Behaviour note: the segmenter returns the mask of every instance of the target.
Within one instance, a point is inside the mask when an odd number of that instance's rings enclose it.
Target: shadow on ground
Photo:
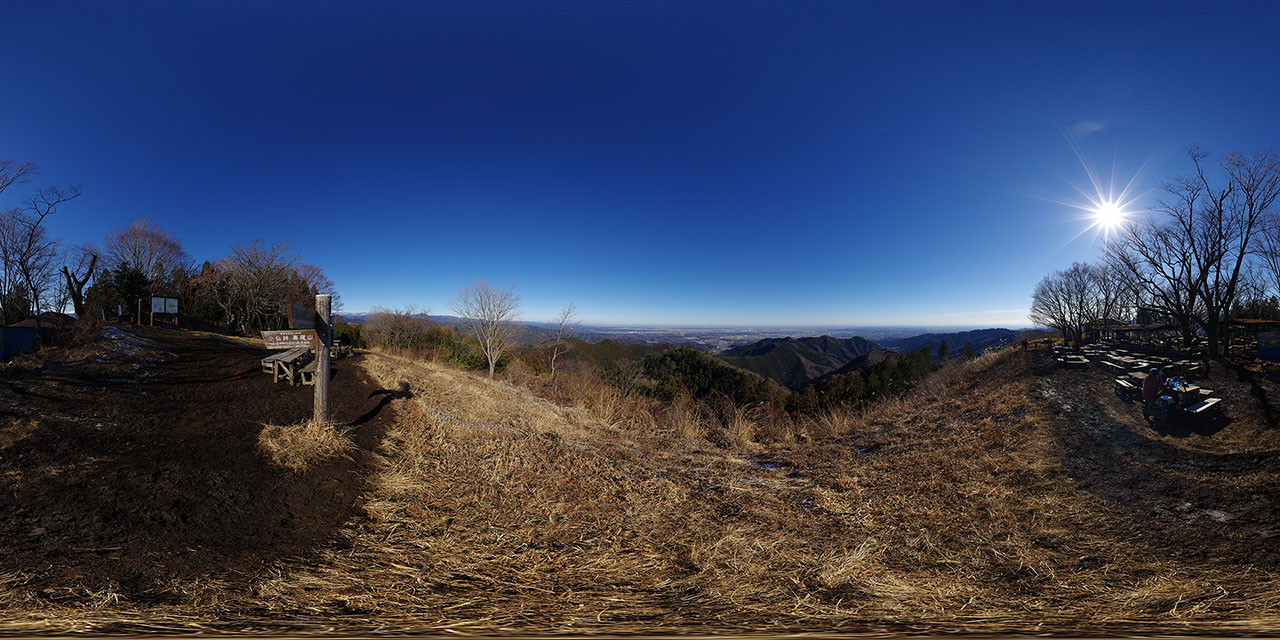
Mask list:
[[[1156,427],[1143,418],[1141,404],[1116,398],[1106,373],[1093,370],[1072,371],[1042,367],[1042,393],[1047,396],[1048,412],[1054,416],[1051,435],[1059,448],[1060,459],[1076,486],[1101,497],[1123,531],[1166,557],[1205,556],[1243,564],[1280,562],[1280,550],[1273,545],[1259,545],[1260,540],[1274,535],[1274,524],[1280,516],[1280,450],[1264,442],[1252,441],[1235,433],[1245,422],[1233,417],[1250,411],[1238,397],[1232,397],[1225,416],[1202,419],[1190,417]],[[1206,383],[1226,388],[1225,380],[1211,380]]]
[[[350,360],[337,361],[330,392],[334,421],[349,424],[362,452],[294,474],[274,466],[258,451],[258,436],[264,424],[292,424],[311,417],[313,388],[276,383],[256,371],[264,351],[204,334],[154,329],[141,332],[164,358],[136,368],[129,362],[106,374],[83,357],[61,360],[49,355],[37,366],[12,365],[0,383],[0,411],[14,415],[0,429],[0,533],[9,548],[0,560],[0,574],[16,575],[25,587],[49,598],[73,601],[92,591],[110,590],[136,602],[163,602],[173,598],[173,582],[210,575],[226,580],[244,580],[280,558],[303,556],[335,538],[336,530],[360,512],[357,501],[373,469],[362,453],[380,442],[391,412],[385,410],[390,394],[375,402],[379,391]]]

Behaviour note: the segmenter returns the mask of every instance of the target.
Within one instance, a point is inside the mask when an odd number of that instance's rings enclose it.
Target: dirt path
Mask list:
[[[0,369],[0,533],[8,548],[0,557],[0,577],[54,601],[80,602],[90,598],[120,598],[137,603],[182,601],[173,584],[199,577],[246,583],[273,559],[305,555],[357,512],[356,502],[369,472],[368,463],[355,458],[335,461],[298,475],[271,466],[256,447],[263,423],[290,424],[310,416],[313,389],[273,383],[257,369],[264,350],[250,342],[173,329],[108,329],[107,340],[23,358]],[[336,420],[353,426],[352,435],[366,452],[379,442],[390,412],[379,411],[387,399],[349,360],[336,365],[331,389]]]
[[[1267,426],[1268,406],[1254,402],[1258,392],[1275,392],[1266,384],[1238,379],[1231,370],[1219,369],[1205,383],[1226,398],[1227,419],[1216,425],[1190,424],[1166,434],[1157,432],[1143,421],[1140,404],[1123,402],[1112,391],[1110,375],[1095,369],[1078,371],[1054,369],[1048,361],[1040,362],[1040,391],[1056,414],[1055,437],[1073,482],[1081,489],[1094,493],[1129,531],[1168,558],[1274,568],[1280,561],[1280,433]]]

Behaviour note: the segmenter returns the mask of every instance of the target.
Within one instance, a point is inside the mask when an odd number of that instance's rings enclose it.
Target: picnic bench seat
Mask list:
[[[1127,400],[1131,400],[1137,398],[1140,391],[1139,387],[1131,382],[1123,378],[1118,378],[1113,381],[1115,391],[1120,398]]]
[[[1195,415],[1202,415],[1208,412],[1220,410],[1219,404],[1222,400],[1219,398],[1208,398],[1208,399],[1187,407],[1185,410],[1188,414]]]
[[[300,370],[301,384],[305,386],[310,386],[315,384],[315,375],[317,368],[318,360],[313,359]]]

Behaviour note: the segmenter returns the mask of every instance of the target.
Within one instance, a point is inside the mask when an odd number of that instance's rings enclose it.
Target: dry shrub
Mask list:
[[[292,425],[265,425],[259,435],[259,448],[276,465],[294,472],[304,471],[323,461],[345,455],[354,449],[355,445],[347,436],[332,425],[325,425],[311,420]]]
[[[680,396],[660,410],[662,430],[676,438],[688,440],[693,440],[706,438],[708,434],[704,424],[704,419],[700,414],[698,404],[693,402],[688,396]]]
[[[729,446],[736,448],[744,448],[755,444],[756,434],[756,425],[749,415],[748,409],[725,400],[720,405],[719,415]]]

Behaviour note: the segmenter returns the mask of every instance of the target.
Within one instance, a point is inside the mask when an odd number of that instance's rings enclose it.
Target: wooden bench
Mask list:
[[[1208,398],[1208,399],[1188,407],[1184,410],[1189,414],[1194,415],[1202,415],[1208,412],[1220,410],[1219,404],[1222,400],[1219,398]]]
[[[300,370],[301,384],[305,386],[311,386],[315,384],[315,374],[317,370],[318,360],[313,359]]]
[[[263,359],[263,370],[272,374],[274,383],[283,377],[289,381],[291,385],[296,384],[295,380],[299,377],[299,368],[310,359],[310,351],[306,346],[293,349],[274,354]],[[268,370],[268,362],[270,362],[270,369]]]
[[[1139,387],[1131,382],[1122,378],[1116,378],[1113,383],[1116,394],[1122,399],[1129,401],[1137,398],[1140,391]]]
[[[273,374],[276,372],[276,363],[283,359],[288,359],[296,356],[296,349],[281,351],[276,351],[261,360],[262,373]]]

